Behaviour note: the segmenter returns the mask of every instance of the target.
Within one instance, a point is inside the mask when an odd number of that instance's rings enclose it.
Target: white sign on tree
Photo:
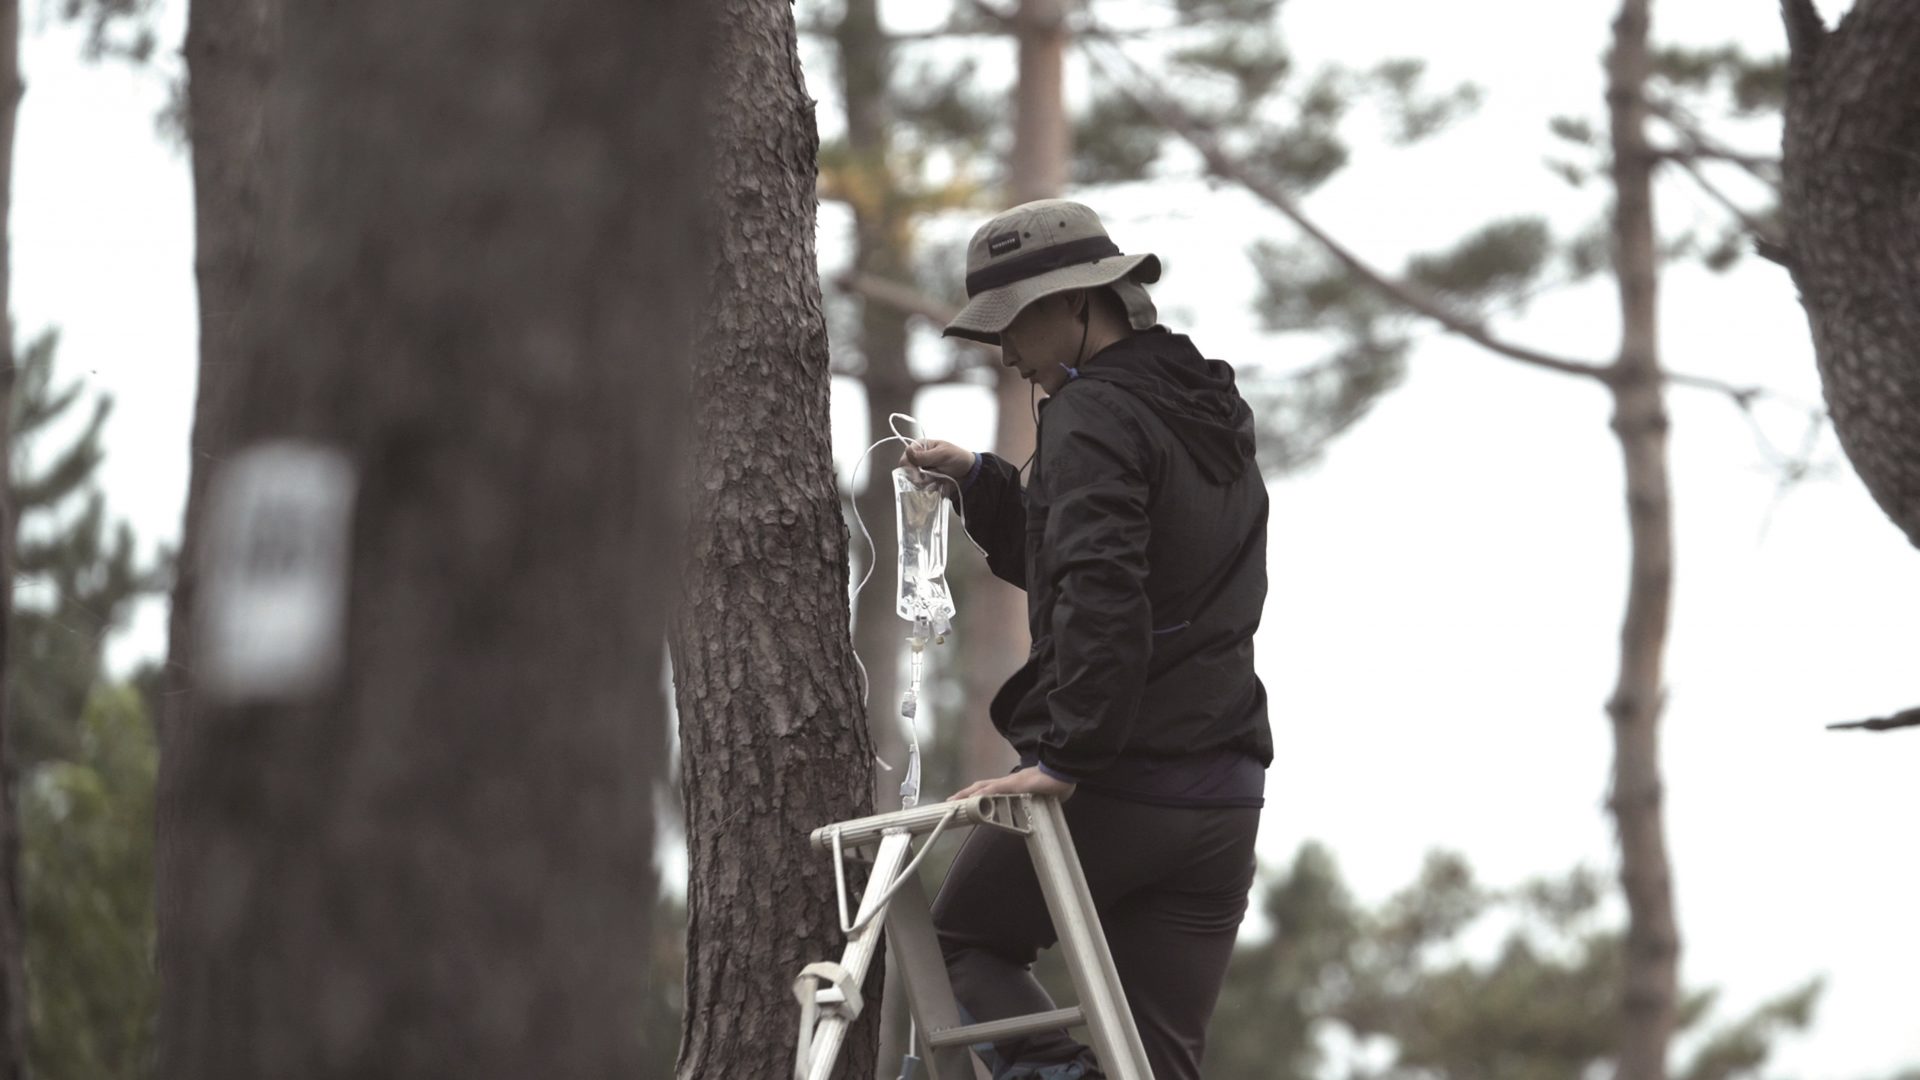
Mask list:
[[[314,696],[334,678],[343,650],[355,477],[347,456],[332,448],[299,441],[273,441],[255,445],[235,457],[215,475],[209,495],[205,535],[198,565],[202,591],[199,606],[197,672],[202,689],[216,699],[231,702],[291,701]]]

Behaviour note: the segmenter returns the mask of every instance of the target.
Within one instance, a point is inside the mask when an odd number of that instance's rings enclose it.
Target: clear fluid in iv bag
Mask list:
[[[947,500],[939,482],[903,467],[893,471],[899,558],[897,614],[908,621],[926,620],[936,633],[945,633],[956,610],[945,576],[947,556]]]

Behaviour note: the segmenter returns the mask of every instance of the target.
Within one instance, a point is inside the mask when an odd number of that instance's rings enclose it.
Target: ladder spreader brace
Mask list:
[[[826,826],[810,835],[814,848],[833,853],[846,950],[840,961],[808,964],[793,985],[801,1013],[795,1067],[795,1080],[829,1080],[849,1026],[859,1017],[863,1003],[861,989],[885,930],[896,957],[895,975],[904,981],[930,1080],[974,1080],[977,1074],[968,1047],[1034,1033],[1086,1026],[1096,1055],[1110,1080],[1151,1080],[1144,1049],[1127,1003],[1058,800],[1049,796],[1003,795],[927,805]],[[1079,1003],[1075,1007],[963,1025],[933,926],[927,893],[915,871],[926,852],[947,830],[992,827],[1024,837]],[[855,916],[849,921],[843,867],[848,853],[870,847],[875,848],[869,878]],[[914,836],[930,833],[919,855],[909,858]]]

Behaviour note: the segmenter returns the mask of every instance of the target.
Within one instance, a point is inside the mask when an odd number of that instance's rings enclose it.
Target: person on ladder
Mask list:
[[[1144,285],[1159,280],[1157,256],[1121,254],[1092,210],[1075,202],[1045,199],[1006,210],[974,233],[967,254],[967,304],[944,333],[1000,346],[1003,362],[1048,395],[1037,410],[1037,450],[1024,491],[1015,464],[938,440],[915,444],[902,461],[958,480],[965,522],[998,577],[1026,590],[1033,649],[991,702],[990,717],[1021,757],[1013,774],[974,783],[953,796],[1031,793],[1058,796],[1156,1080],[1197,1079],[1209,1024],[1255,875],[1254,845],[1272,744],[1264,689],[1254,670],[1253,639],[1264,605],[1267,495],[1255,458],[1252,415],[1226,362],[1205,359],[1188,338],[1161,327]],[[1029,965],[1057,939],[1021,839],[983,828],[967,839],[934,903],[933,920],[965,1020],[979,1022],[1052,1009]],[[1069,1080],[1103,1075],[1090,1049],[1060,1031],[997,1044],[981,1054],[997,1079]]]

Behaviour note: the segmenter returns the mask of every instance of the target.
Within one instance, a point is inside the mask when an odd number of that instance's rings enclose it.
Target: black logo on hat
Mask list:
[[[1010,230],[989,236],[987,244],[990,257],[998,257],[1013,251],[1018,250],[1021,246],[1021,238],[1018,230]]]

